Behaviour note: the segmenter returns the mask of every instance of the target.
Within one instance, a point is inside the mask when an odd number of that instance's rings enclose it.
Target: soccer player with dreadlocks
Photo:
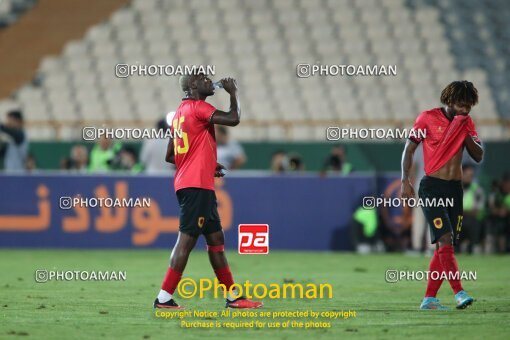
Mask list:
[[[440,199],[444,201],[453,199],[453,206],[444,207],[436,207],[424,206],[423,210],[429,225],[432,243],[436,243],[436,249],[430,262],[427,286],[425,296],[419,309],[448,309],[440,303],[436,296],[444,278],[448,279],[455,296],[456,308],[463,309],[472,304],[474,300],[464,290],[461,283],[459,270],[454,253],[454,245],[458,242],[460,233],[462,229],[463,209],[463,190],[461,181],[462,175],[461,161],[464,147],[476,162],[481,162],[483,155],[483,150],[472,120],[469,114],[472,107],[478,103],[478,91],[470,81],[453,81],[442,91],[440,99],[444,107],[431,109],[423,112],[417,117],[413,129],[425,132],[425,138],[410,137],[405,146],[402,157],[402,177],[401,194],[402,198],[415,198],[415,193],[409,176],[414,153],[419,143],[423,143],[423,151],[426,176],[420,181],[419,196],[424,202]],[[424,134],[414,133],[420,137]]]

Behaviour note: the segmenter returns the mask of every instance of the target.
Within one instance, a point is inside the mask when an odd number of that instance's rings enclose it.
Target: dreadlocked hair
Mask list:
[[[461,81],[454,81],[448,85],[442,90],[440,99],[442,104],[446,105],[451,106],[455,104],[463,104],[473,106],[478,103],[478,92],[473,83],[465,80]]]

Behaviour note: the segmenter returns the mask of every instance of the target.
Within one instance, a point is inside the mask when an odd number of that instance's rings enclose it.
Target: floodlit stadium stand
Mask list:
[[[115,64],[166,64],[177,65],[204,64],[216,66],[216,78],[230,76],[238,79],[243,107],[243,123],[232,132],[241,140],[285,139],[298,140],[325,140],[325,127],[335,124],[384,127],[409,125],[420,111],[438,105],[440,90],[453,79],[469,79],[480,91],[480,104],[474,110],[482,138],[499,139],[506,136],[505,127],[498,122],[500,117],[510,118],[510,71],[508,56],[510,52],[510,14],[505,0],[495,0],[486,4],[477,1],[333,0],[305,0],[251,1],[217,0],[191,1],[136,0],[118,10],[106,21],[90,28],[82,39],[68,42],[61,55],[44,57],[33,82],[17,90],[12,99],[1,101],[2,111],[9,107],[20,106],[25,110],[31,139],[80,139],[80,128],[89,124],[152,126],[155,120],[178,106],[181,97],[177,77],[150,76],[114,77]],[[397,65],[397,76],[362,77],[332,76],[296,77],[296,65],[301,63],[314,64]],[[226,94],[218,93],[211,101],[220,107],[228,105]]]
[[[0,29],[4,28],[15,22],[24,12],[28,10],[36,4],[36,0],[2,0],[0,3]]]

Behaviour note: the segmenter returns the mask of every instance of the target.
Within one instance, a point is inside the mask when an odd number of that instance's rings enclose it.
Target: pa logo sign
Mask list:
[[[269,250],[269,224],[240,224],[238,228],[238,250],[239,254],[268,254]]]

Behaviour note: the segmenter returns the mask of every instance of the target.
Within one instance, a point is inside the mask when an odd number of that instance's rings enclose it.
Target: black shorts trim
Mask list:
[[[222,230],[221,224],[217,208],[217,202],[215,192],[212,190],[197,188],[185,188],[177,190],[176,194],[180,207],[179,230],[182,232],[192,236],[199,236],[201,233],[205,235]]]
[[[423,206],[422,209],[427,220],[431,236],[431,243],[435,243],[444,235],[448,233],[452,234],[454,244],[456,244],[459,240],[462,229],[463,211],[463,190],[461,180],[445,180],[428,176],[424,176],[420,183],[419,192],[419,196],[423,201],[434,198],[439,199],[453,199],[453,206],[445,206],[447,207],[435,206],[431,207]]]

